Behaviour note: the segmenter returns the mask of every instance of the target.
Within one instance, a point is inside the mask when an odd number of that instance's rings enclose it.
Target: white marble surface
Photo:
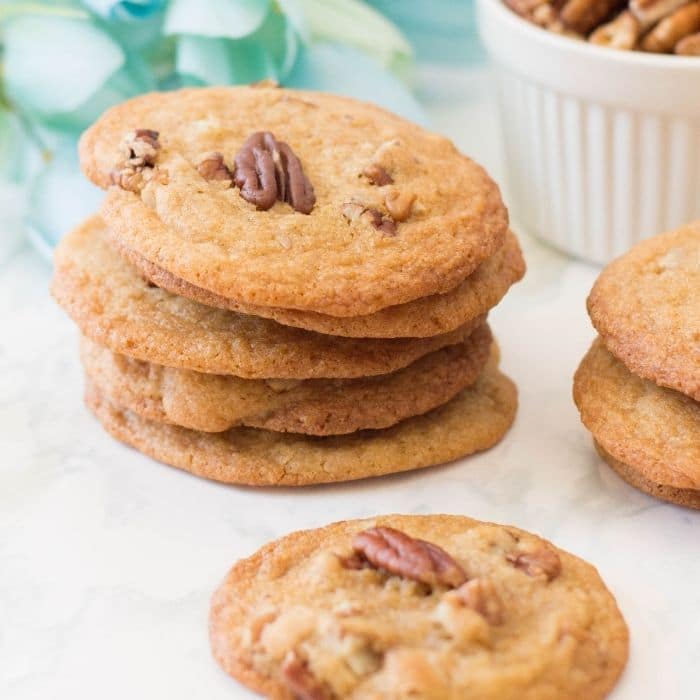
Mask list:
[[[503,348],[503,366],[520,387],[520,408],[516,424],[500,445],[487,453],[439,468],[361,483],[296,490],[234,488],[207,482],[155,463],[107,437],[82,405],[76,330],[46,295],[49,269],[30,249],[21,250],[0,267],[0,676],[0,697],[6,700],[164,698],[177,699],[250,697],[212,663],[207,642],[208,598],[233,561],[291,529],[320,525],[332,520],[392,511],[465,513],[477,518],[511,523],[539,533],[596,564],[618,599],[632,631],[631,661],[613,700],[697,699],[697,666],[700,659],[700,514],[656,502],[624,484],[598,460],[571,400],[571,376],[593,336],[583,303],[597,270],[574,262],[525,239],[530,274],[493,314],[493,325]],[[489,83],[481,76],[449,80],[441,74],[422,74],[433,122],[499,176],[503,175],[492,107],[484,95]]]

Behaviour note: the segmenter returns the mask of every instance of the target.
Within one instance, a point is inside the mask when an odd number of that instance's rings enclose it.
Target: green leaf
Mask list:
[[[11,18],[4,28],[4,80],[7,97],[31,114],[45,116],[75,110],[86,101],[114,74],[124,65],[125,56],[120,46],[97,27],[85,20],[58,16],[28,15]]]
[[[410,44],[397,27],[379,13],[359,0],[297,0],[305,14],[312,39],[322,41],[335,42],[350,45],[371,56],[394,72],[405,78],[412,56],[412,50]]]
[[[163,30],[165,34],[183,34],[210,37],[222,37],[237,39],[250,35],[261,26],[270,9],[270,0],[208,0],[204,3],[200,0],[172,0],[167,11]]]

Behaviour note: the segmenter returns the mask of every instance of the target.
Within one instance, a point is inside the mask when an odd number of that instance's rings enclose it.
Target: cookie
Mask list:
[[[648,478],[638,469],[616,459],[594,440],[595,447],[600,456],[622,479],[635,488],[655,498],[689,508],[700,509],[700,489],[679,488],[656,482]]]
[[[153,458],[205,478],[236,484],[294,486],[351,480],[421,468],[453,460],[490,447],[500,440],[512,423],[517,405],[517,394],[514,384],[497,369],[492,359],[472,386],[462,391],[448,403],[424,415],[411,418],[385,430],[361,431],[341,436],[317,437],[275,432],[253,428],[234,428],[224,433],[204,433],[147,420],[113,404],[88,384],[85,401],[108,433]]]
[[[601,339],[597,339],[581,363],[574,380],[574,399],[581,414],[582,421],[605,452],[620,463],[626,465],[626,474],[636,473],[640,482],[655,484],[652,495],[661,495],[665,489],[668,493],[694,491],[700,496],[700,403],[681,393],[662,387],[634,375],[606,349]],[[631,477],[623,475],[630,482]]]
[[[266,87],[191,88],[140,96],[108,110],[81,138],[80,159],[86,176],[109,191],[101,211],[115,238],[147,260],[188,283],[242,303],[302,310],[343,317],[371,314],[382,308],[453,289],[503,245],[509,219],[497,186],[480,166],[458,152],[450,141],[373,106],[344,97]]]
[[[104,222],[93,216],[64,238],[56,249],[52,293],[58,302],[77,324],[84,335],[116,352],[156,364],[216,374],[230,374],[246,378],[349,378],[386,374],[405,367],[419,358],[442,347],[463,342],[484,319],[477,319],[447,334],[421,339],[362,339],[340,338],[288,327],[266,319],[213,308],[171,294],[148,283],[108,245],[104,235]]]
[[[403,369],[391,374],[359,379],[313,380],[243,379],[233,376],[206,374],[146,363],[115,353],[85,338],[81,342],[81,359],[90,383],[112,402],[148,419],[207,432],[218,432],[242,425],[276,431],[320,435],[344,434],[364,429],[386,428],[406,418],[422,414],[448,401],[460,391],[474,382],[488,359],[492,336],[487,326],[481,326],[463,343],[447,347],[425,356]]]
[[[388,307],[366,316],[340,318],[311,312],[244,304],[212,293],[175,277],[115,240],[115,245],[129,262],[139,269],[142,274],[158,286],[174,294],[187,297],[206,305],[269,318],[283,324],[332,335],[348,337],[427,337],[449,332],[470,321],[485,314],[501,300],[512,284],[520,280],[525,272],[525,263],[517,240],[513,232],[508,232],[503,247],[484,262],[463,282],[450,292],[424,297],[401,305]]]
[[[675,231],[662,234],[644,241],[606,267],[596,282],[588,299],[588,310],[595,327],[603,339],[607,348],[635,374],[700,400],[700,223],[694,223]]]
[[[252,556],[236,563],[212,598],[209,629],[213,656],[226,672],[255,691],[275,700],[299,698],[385,700],[467,698],[478,700],[601,700],[613,688],[628,659],[628,629],[613,597],[593,566],[539,537],[513,527],[486,523],[455,515],[392,515],[335,523],[319,529],[296,532],[264,546]]]

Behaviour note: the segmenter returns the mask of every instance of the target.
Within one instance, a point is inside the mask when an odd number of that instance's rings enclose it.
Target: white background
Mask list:
[[[78,362],[76,329],[47,296],[50,267],[26,248],[0,266],[0,697],[7,700],[152,698],[226,700],[251,697],[218,669],[210,657],[207,636],[208,598],[235,559],[252,553],[259,545],[290,530],[384,512],[449,512],[513,524],[539,533],[595,564],[616,596],[631,628],[631,660],[613,700],[697,699],[697,666],[700,661],[700,517],[697,513],[657,502],[627,486],[598,460],[571,400],[571,376],[594,335],[583,304],[598,270],[569,260],[522,235],[530,272],[491,316],[502,349],[504,369],[520,387],[520,407],[516,424],[500,445],[484,454],[438,468],[353,484],[292,490],[234,488],[205,481],[154,462],[108,438],[81,404],[82,380]],[[503,181],[504,176],[489,74],[460,75],[424,70],[421,79],[432,122]]]

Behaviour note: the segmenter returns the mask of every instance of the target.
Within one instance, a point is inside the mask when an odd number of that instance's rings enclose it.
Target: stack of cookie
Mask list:
[[[373,106],[334,96],[262,87],[193,89],[142,96],[108,111],[83,136],[79,153],[85,174],[108,191],[101,212],[66,236],[56,251],[52,294],[81,329],[87,404],[110,434],[153,457],[202,476],[233,483],[298,485],[359,478],[432,465],[490,447],[502,437],[514,418],[517,391],[501,372],[485,315],[524,274],[524,263],[496,185],[479,166],[457,152],[452,143]]]
[[[588,299],[589,314],[600,335],[580,365],[574,380],[574,397],[584,424],[592,433],[599,453],[610,466],[632,485],[656,497],[694,508],[700,508],[700,226],[700,222],[663,234],[643,242],[609,265],[599,277]]]

